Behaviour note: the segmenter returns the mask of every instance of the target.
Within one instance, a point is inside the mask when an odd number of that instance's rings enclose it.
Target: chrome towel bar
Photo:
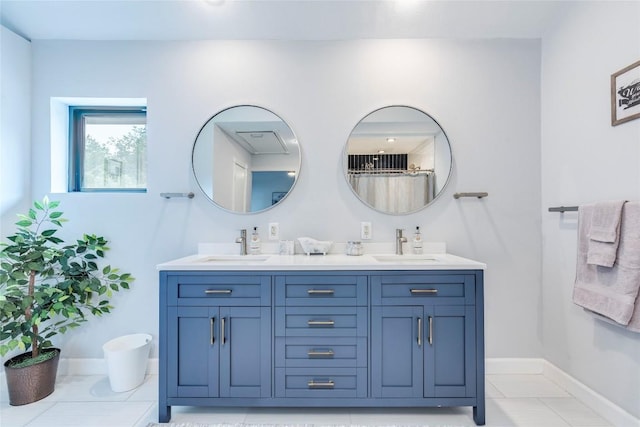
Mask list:
[[[195,196],[193,192],[189,192],[187,193],[160,193],[160,196],[167,199],[184,197],[187,198],[191,199]]]
[[[578,206],[561,206],[557,207],[552,207],[548,208],[548,211],[551,212],[559,212],[561,213],[569,211],[578,211]]]
[[[461,192],[459,193],[454,193],[454,196],[453,194],[454,199],[457,199],[465,197],[470,197],[483,198],[488,196],[488,192]]]

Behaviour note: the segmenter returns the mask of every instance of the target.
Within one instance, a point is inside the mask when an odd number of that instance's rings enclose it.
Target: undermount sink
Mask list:
[[[266,261],[270,257],[267,255],[210,255],[199,259],[195,262],[202,263],[249,263],[262,262]]]
[[[432,255],[418,255],[414,254],[412,255],[373,255],[374,259],[379,262],[396,263],[413,263],[432,262],[436,262],[440,260]]]

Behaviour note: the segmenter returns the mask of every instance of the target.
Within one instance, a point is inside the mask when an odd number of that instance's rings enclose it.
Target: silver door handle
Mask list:
[[[436,289],[410,289],[410,291],[412,295],[429,294],[437,294],[438,290]]]
[[[418,317],[417,322],[417,330],[418,328],[417,337],[417,341],[418,347],[421,347],[422,345],[422,333],[423,335],[422,328],[422,318],[420,317]]]
[[[335,321],[331,320],[323,321],[325,320],[310,320],[307,322],[309,326],[333,326],[335,325]]]
[[[307,292],[310,295],[332,295],[336,292],[332,289],[308,289]]]
[[[333,380],[316,382],[315,380],[312,380],[308,382],[308,387],[311,388],[334,388],[335,384]]]
[[[428,325],[429,331],[428,338],[428,342],[431,346],[433,343],[433,318],[434,317],[430,316],[428,318]]]
[[[221,324],[221,330],[220,337],[221,345],[224,345],[226,340],[225,335],[225,318],[223,317],[222,316],[220,320]]]
[[[214,345],[214,323],[215,319],[216,318],[212,317],[210,319],[210,345]]]
[[[205,289],[205,294],[231,294],[233,290],[229,289],[207,289],[206,291]]]

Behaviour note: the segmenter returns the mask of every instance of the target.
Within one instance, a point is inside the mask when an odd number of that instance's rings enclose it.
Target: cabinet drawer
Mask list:
[[[276,336],[303,336],[314,337],[367,336],[367,307],[276,307],[276,315],[275,322]]]
[[[475,276],[462,274],[433,274],[427,275],[418,274],[414,275],[389,275],[375,276],[371,278],[372,288],[372,305],[405,305],[418,303],[439,304],[475,304]]]
[[[363,306],[367,304],[367,277],[354,275],[288,275],[275,277],[275,285],[276,305],[315,306],[329,305],[334,306],[354,306],[359,305]]]
[[[232,275],[226,274],[220,275],[208,274],[206,275],[177,275],[168,277],[168,300],[170,304],[186,306],[218,305],[233,306],[271,306],[271,280],[269,276]]]
[[[357,338],[352,337],[324,338],[277,337],[275,345],[275,363],[277,367],[367,367],[367,339],[363,337]]]
[[[276,397],[307,398],[351,398],[367,396],[367,377],[366,368],[275,368]]]

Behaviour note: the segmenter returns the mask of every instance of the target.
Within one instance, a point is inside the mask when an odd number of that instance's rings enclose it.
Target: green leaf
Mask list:
[[[25,219],[22,220],[14,223],[20,227],[28,227],[32,225],[33,223],[33,221]]]
[[[54,209],[58,207],[60,203],[60,201],[52,201],[49,203],[49,207],[52,209]]]
[[[36,209],[40,210],[44,210],[44,205],[37,201],[34,201],[34,205]],[[48,204],[48,202],[45,196],[45,202],[47,202]]]
[[[36,271],[41,271],[42,269],[42,264],[40,263],[34,262],[30,262],[26,265],[29,270]]]
[[[49,214],[49,219],[56,219],[60,218],[63,214],[63,212],[59,211],[54,211]]]
[[[58,231],[55,229],[51,229],[47,230],[43,230],[41,234],[45,237],[49,237],[56,233]]]

